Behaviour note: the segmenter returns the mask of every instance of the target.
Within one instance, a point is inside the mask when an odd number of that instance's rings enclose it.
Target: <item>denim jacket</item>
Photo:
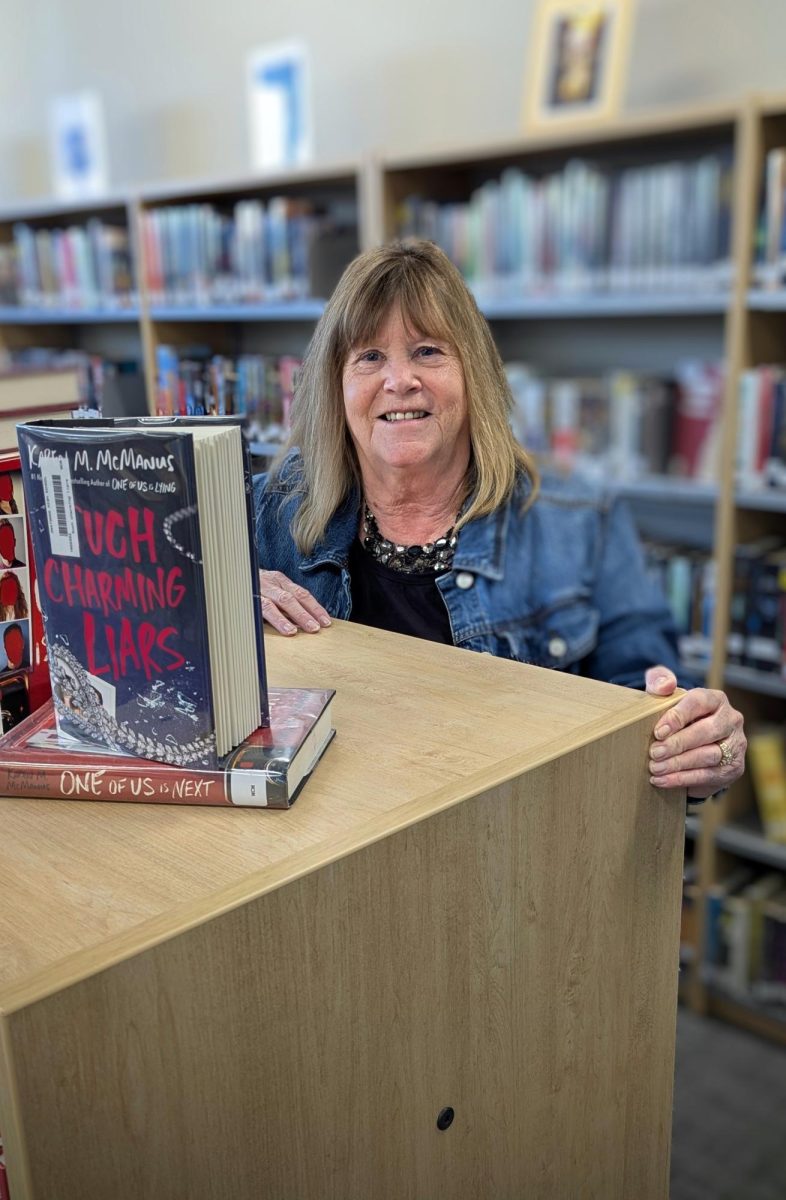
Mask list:
[[[645,669],[661,663],[680,675],[675,629],[662,592],[647,573],[633,521],[625,505],[577,481],[545,478],[535,504],[521,512],[528,484],[522,479],[508,504],[487,516],[471,521],[460,530],[452,569],[436,580],[448,611],[455,646],[643,689]],[[360,495],[354,492],[334,514],[319,545],[308,556],[298,553],[288,529],[299,502],[300,458],[293,450],[277,476],[258,475],[254,481],[255,525],[260,569],[277,570],[309,590],[333,617],[351,618],[351,597],[348,555],[359,526]]]

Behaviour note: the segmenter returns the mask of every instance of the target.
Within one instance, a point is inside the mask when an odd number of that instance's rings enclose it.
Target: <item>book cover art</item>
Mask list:
[[[331,705],[333,690],[271,688],[269,694],[270,724],[260,728],[220,762],[215,770],[181,768],[139,759],[59,733],[51,700],[0,740],[0,794],[12,797],[123,801],[218,806],[289,808],[334,735]]]
[[[65,734],[178,766],[213,767],[217,761],[202,550],[192,439],[162,427],[143,426],[133,421],[91,421],[88,429],[66,422],[43,426],[32,424],[19,426],[24,484],[58,725]],[[262,649],[257,626],[257,649],[263,705],[265,692]],[[258,575],[254,561],[250,574],[255,587]]]
[[[2,700],[4,730],[42,704],[51,694],[42,619],[38,597],[34,562],[29,542],[26,512],[19,456],[15,454],[0,456],[0,696]],[[27,698],[21,697],[20,688],[28,693]]]

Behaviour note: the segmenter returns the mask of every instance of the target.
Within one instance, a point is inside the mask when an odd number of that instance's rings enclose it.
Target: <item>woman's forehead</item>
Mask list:
[[[357,321],[353,323],[355,327],[348,331],[350,335],[349,342],[350,349],[362,342],[372,341],[380,337],[385,331],[389,323],[397,317],[401,318],[406,336],[414,340],[425,337],[432,337],[447,341],[452,340],[450,327],[446,318],[436,305],[426,302],[406,304],[402,301],[395,301],[379,314],[366,312],[365,319],[359,314]]]

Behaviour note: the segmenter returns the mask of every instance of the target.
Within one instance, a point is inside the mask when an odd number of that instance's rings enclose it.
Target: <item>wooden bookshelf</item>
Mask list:
[[[110,277],[119,285],[119,276],[113,273],[123,248],[109,238],[112,234],[129,237],[132,204],[128,196],[118,195],[76,203],[34,202],[0,209],[0,253],[14,242],[20,228],[25,230],[26,252],[39,263],[43,293],[32,298],[23,291],[14,303],[0,303],[0,344],[11,347],[52,345],[56,347],[90,348],[90,330],[108,326],[124,326],[137,332],[139,313],[134,259],[131,244],[126,244],[126,285],[123,291],[109,292]],[[61,254],[53,243],[55,238],[71,239]],[[23,287],[32,284],[30,269],[22,269]],[[47,239],[46,248],[35,244],[39,236]],[[99,226],[90,239],[90,226]],[[86,270],[85,257],[90,258],[90,269]]]
[[[281,354],[301,353],[332,289],[346,264],[368,242],[369,214],[368,169],[355,163],[328,167],[321,167],[142,191],[136,199],[136,239],[142,279],[142,332],[148,397],[152,409],[156,392],[156,358],[159,345],[172,345],[176,350],[199,343],[233,357],[247,352]],[[149,229],[157,229],[156,221],[187,219],[188,206],[199,206],[223,219],[234,220],[235,205],[253,201],[268,219],[273,205],[303,206],[308,212],[302,219],[314,223],[304,235],[303,265],[309,278],[297,277],[289,288],[277,289],[277,281],[269,277],[260,281],[262,294],[251,297],[229,295],[217,298],[209,280],[203,297],[159,295],[150,286],[156,267],[150,260],[157,241]]]

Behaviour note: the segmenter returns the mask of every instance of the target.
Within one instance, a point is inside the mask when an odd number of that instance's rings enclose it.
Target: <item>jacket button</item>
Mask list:
[[[462,571],[457,574],[455,582],[457,587],[463,590],[471,588],[474,584],[474,576],[468,572]]]
[[[559,636],[555,636],[550,639],[548,645],[548,651],[551,657],[558,659],[564,657],[568,648],[565,639]]]

